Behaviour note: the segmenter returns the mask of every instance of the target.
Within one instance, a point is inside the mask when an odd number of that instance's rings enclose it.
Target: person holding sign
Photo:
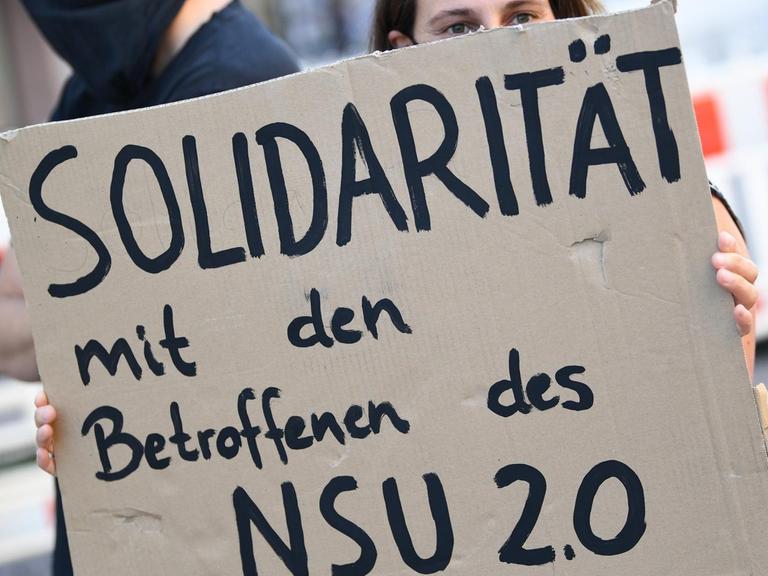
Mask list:
[[[550,21],[558,19],[587,16],[604,11],[599,0],[398,0],[378,0],[375,7],[374,23],[371,33],[371,50],[386,51],[449,38],[480,30]],[[758,273],[755,263],[750,259],[745,240],[738,220],[721,193],[713,186],[711,190],[713,206],[719,231],[718,251],[711,259],[716,272],[716,281],[734,297],[734,316],[741,335],[748,370],[751,378],[754,370],[756,341],[754,313],[758,296],[755,284]]]
[[[160,2],[149,0],[122,0],[105,4],[89,1],[23,0],[28,12],[50,44],[70,65],[74,72],[64,88],[51,120],[68,120],[152,106],[203,96],[260,82],[299,71],[298,65],[286,46],[237,0],[171,0]],[[39,380],[20,276],[12,249],[0,274],[0,373],[24,380]],[[57,539],[54,557],[54,576],[60,576],[72,573],[60,501],[57,507]]]
[[[722,266],[726,273],[717,273],[727,277],[719,279],[730,291],[734,296],[737,301],[737,305],[744,307],[744,310],[751,306],[749,299],[749,288],[754,279],[753,277],[756,272],[752,268],[747,257],[739,255],[738,257],[732,256],[736,253],[735,236],[721,236],[720,246],[721,250],[715,257],[714,262],[716,266]],[[40,461],[41,465],[51,471],[54,471],[54,465],[49,454],[53,451],[52,438],[52,430],[49,425],[55,420],[55,411],[49,406],[45,406],[46,400],[43,395],[38,401],[39,408],[38,413],[38,421],[40,428],[38,439],[40,446]],[[417,42],[422,40],[421,30],[417,30],[418,26],[414,26],[408,33],[408,37],[411,43]],[[554,5],[543,5],[549,7],[549,13],[543,12],[532,15],[542,19],[552,19],[555,15]],[[472,10],[464,8],[451,8],[448,12],[464,17],[472,14]],[[470,25],[460,22],[455,24],[454,32],[460,33],[471,29]],[[502,478],[498,485],[507,485],[515,480],[514,472],[520,468],[513,468],[511,474],[506,481]],[[739,276],[743,282],[729,282],[728,274],[734,274]],[[525,16],[520,13],[517,17],[517,21],[521,21],[528,18],[531,15]],[[504,9],[514,6],[523,5],[518,3],[504,4]],[[250,535],[243,531],[242,534],[246,534],[241,541],[250,541]],[[281,438],[281,434],[270,433],[270,437]],[[538,396],[539,404],[542,404],[541,390],[539,389]],[[398,29],[393,27],[386,33],[389,38],[389,33],[393,31],[397,32]],[[504,385],[512,381],[503,380],[496,383]],[[236,493],[240,502],[240,495],[244,493],[240,491]],[[243,395],[244,402],[250,397]],[[238,430],[234,430],[233,434],[239,434]],[[738,320],[741,312],[737,312],[737,318]],[[634,484],[641,486],[639,480]],[[414,18],[418,16],[417,12],[414,12]],[[546,407],[541,409],[541,411],[550,409]],[[708,200],[704,199],[704,203],[708,204]],[[589,518],[589,513],[583,517]],[[621,550],[625,551],[629,548],[626,547]],[[536,392],[535,385],[532,390]],[[247,548],[246,544],[241,550]],[[746,328],[751,328],[747,323]],[[493,21],[488,24],[494,25]],[[531,471],[529,466],[526,470]],[[622,546],[627,544],[623,541]],[[485,22],[480,18],[481,23]],[[629,547],[635,544],[630,543]],[[746,327],[742,325],[742,330]],[[249,427],[249,431],[254,429]],[[638,476],[633,476],[636,480]],[[633,543],[637,543],[637,538]],[[512,351],[509,356],[512,357]],[[453,25],[448,27],[449,30]],[[255,568],[254,571],[249,573],[255,573]],[[509,472],[509,468],[505,469]],[[297,562],[301,562],[300,558]],[[494,413],[501,415],[497,412]]]

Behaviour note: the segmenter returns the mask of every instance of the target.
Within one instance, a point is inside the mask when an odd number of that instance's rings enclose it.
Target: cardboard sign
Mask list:
[[[768,557],[762,530],[768,503],[768,464],[728,296],[717,286],[710,263],[717,234],[670,3],[636,12],[491,32],[352,61],[235,92],[160,108],[21,130],[0,141],[2,192],[23,271],[43,381],[60,414],[56,454],[72,551],[77,574],[433,574],[714,575],[767,573]]]

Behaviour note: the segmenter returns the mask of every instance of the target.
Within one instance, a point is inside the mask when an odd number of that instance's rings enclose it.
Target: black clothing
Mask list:
[[[157,78],[150,75],[153,60],[163,34],[183,4],[182,0],[25,0],[27,9],[53,47],[73,67],[74,73],[67,83],[50,120],[66,120],[151,106],[215,93],[298,72],[298,64],[286,46],[269,31],[257,18],[236,0],[215,15],[193,35]]]
[[[278,39],[251,13],[236,0],[217,13],[193,35],[157,78],[151,76],[152,63],[166,29],[183,5],[183,0],[23,0],[31,16],[52,46],[73,67],[73,74],[66,84],[51,120],[67,120],[167,103],[215,93],[252,84],[299,71],[298,64],[286,46]],[[73,572],[57,482],[56,545],[53,558],[53,576],[71,576]]]
[[[53,571],[52,572],[53,576],[65,576],[73,574],[68,542],[58,481],[55,482],[56,498],[56,538],[52,562]]]
[[[165,31],[182,6],[184,0],[114,0],[107,2],[100,0],[23,0],[30,15],[51,46],[74,70],[76,79],[97,101],[127,104],[140,93],[148,79],[153,60]]]

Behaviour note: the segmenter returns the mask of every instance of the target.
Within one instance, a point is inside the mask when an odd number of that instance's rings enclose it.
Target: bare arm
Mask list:
[[[0,268],[0,374],[22,380],[33,381],[39,380],[33,341],[26,308],[20,274],[18,268],[14,251],[10,249]]]

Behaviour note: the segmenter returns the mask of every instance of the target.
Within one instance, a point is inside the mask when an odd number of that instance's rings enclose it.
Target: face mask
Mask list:
[[[163,35],[185,0],[22,0],[32,18],[55,51],[72,67],[76,75],[84,81],[93,95],[103,100],[114,103],[130,101],[147,83],[153,61]]]

